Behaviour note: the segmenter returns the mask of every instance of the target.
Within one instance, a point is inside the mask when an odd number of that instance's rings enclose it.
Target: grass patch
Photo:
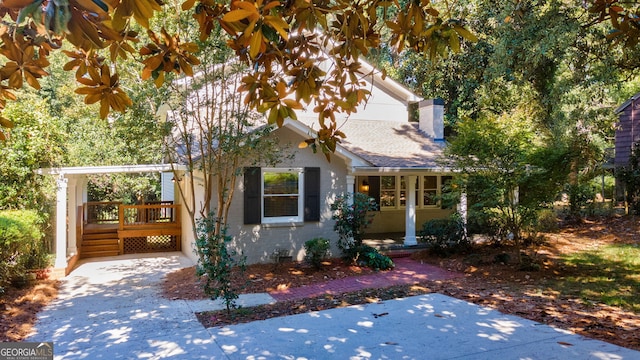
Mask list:
[[[586,303],[598,302],[613,306],[618,306],[640,314],[640,247],[636,244],[607,245],[596,250],[576,253],[563,257],[568,269],[567,275],[556,280],[556,288],[563,294],[579,297]]]

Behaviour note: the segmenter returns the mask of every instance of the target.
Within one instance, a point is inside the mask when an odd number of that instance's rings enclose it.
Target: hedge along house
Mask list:
[[[429,219],[447,217],[455,209],[443,209],[437,201],[444,184],[451,176],[451,171],[438,165],[444,146],[443,102],[439,100],[424,100],[389,78],[377,74],[366,79],[371,85],[371,95],[367,103],[347,118],[338,119],[339,127],[348,137],[338,145],[329,162],[322,153],[314,153],[309,149],[297,149],[293,155],[275,166],[253,165],[243,167],[241,178],[237,183],[228,221],[228,234],[234,237],[231,246],[246,257],[247,263],[270,262],[276,252],[288,252],[296,261],[304,258],[304,242],[320,236],[331,240],[333,257],[339,255],[330,206],[338,196],[348,193],[361,192],[373,197],[380,206],[366,232],[372,235],[386,233],[404,233],[404,245],[416,245],[416,229]],[[318,115],[309,110],[297,111],[298,120],[287,119],[283,126],[270,133],[279,143],[296,145],[313,136],[313,125]],[[181,250],[195,261],[193,233],[183,230]],[[190,181],[181,181],[190,173],[180,173],[176,184],[183,187],[183,193],[191,194]],[[205,194],[201,186],[193,192],[196,198]],[[189,220],[183,217],[182,229],[189,229]],[[418,121],[411,121],[411,112],[420,114]],[[371,66],[361,61],[365,67],[374,70]],[[194,171],[193,177],[202,177]]]

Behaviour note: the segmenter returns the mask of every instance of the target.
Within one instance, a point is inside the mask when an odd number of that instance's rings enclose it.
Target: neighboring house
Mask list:
[[[614,163],[616,167],[626,166],[634,143],[640,140],[640,92],[632,97],[616,109],[615,112],[619,117],[619,121],[616,127],[615,138],[615,161]]]
[[[372,223],[366,230],[367,234],[403,233],[405,245],[416,245],[416,233],[428,219],[447,217],[454,210],[441,208],[436,199],[441,193],[443,185],[451,177],[451,173],[437,164],[444,146],[443,104],[442,100],[423,100],[393,80],[376,76],[371,81],[371,96],[368,102],[347,118],[337,120],[339,128],[348,136],[338,147],[329,162],[322,153],[314,153],[309,149],[298,149],[292,158],[274,167],[246,167],[236,189],[228,220],[228,232],[233,238],[232,246],[247,258],[247,263],[270,262],[274,252],[282,249],[290,252],[294,259],[301,260],[304,256],[304,242],[316,237],[323,237],[332,240],[332,255],[339,256],[330,206],[339,195],[356,192],[365,193],[374,198],[379,206]],[[314,123],[318,115],[310,111],[298,111],[298,121],[287,120],[284,125],[270,133],[282,143],[296,145],[312,136]],[[196,255],[188,250],[193,248],[192,234],[182,232],[182,250],[196,261]],[[420,121],[410,122],[410,109],[417,109]],[[183,219],[183,228],[188,228],[188,219]],[[180,186],[187,186],[188,181],[181,181]]]

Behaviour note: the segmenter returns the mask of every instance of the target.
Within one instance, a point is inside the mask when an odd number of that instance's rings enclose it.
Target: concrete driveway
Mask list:
[[[204,329],[193,312],[221,308],[223,304],[210,301],[167,300],[159,296],[159,284],[164,274],[193,264],[179,252],[144,256],[138,255],[99,259],[83,263],[65,279],[57,300],[40,313],[35,333],[27,341],[53,341],[55,359],[357,359],[640,359],[640,352],[593,340],[531,321],[508,315],[439,294],[431,294],[360,306],[309,313],[219,328]],[[248,306],[275,301],[267,293],[241,296],[241,304]]]

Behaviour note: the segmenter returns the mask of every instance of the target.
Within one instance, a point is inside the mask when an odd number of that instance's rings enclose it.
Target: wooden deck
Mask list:
[[[83,218],[82,234],[79,246],[79,253],[81,258],[112,256],[125,254],[174,251],[180,251],[181,245],[180,207],[171,203],[162,203],[138,205],[127,205],[110,202],[92,202],[84,205],[80,214]]]

